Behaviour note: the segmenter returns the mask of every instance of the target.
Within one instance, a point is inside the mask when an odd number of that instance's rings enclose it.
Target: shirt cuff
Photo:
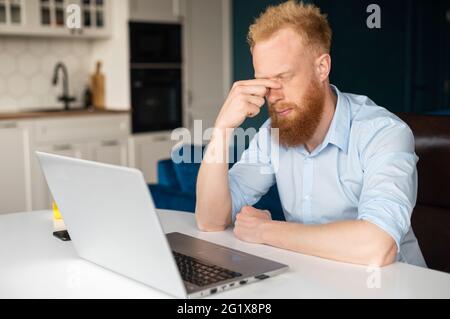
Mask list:
[[[391,236],[394,240],[397,246],[397,253],[401,252],[400,251],[401,242],[403,238],[406,233],[397,220],[391,215],[385,212],[384,213],[382,209],[378,212],[374,212],[372,211],[368,212],[364,212],[359,215],[357,219],[360,220],[364,220],[376,225]]]

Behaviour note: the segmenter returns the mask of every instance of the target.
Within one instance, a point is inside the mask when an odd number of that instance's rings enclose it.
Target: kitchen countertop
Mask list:
[[[58,117],[86,116],[102,115],[115,114],[125,114],[130,113],[130,111],[114,110],[99,110],[73,109],[75,110],[65,111],[56,110],[30,111],[17,112],[5,113],[0,113],[0,120],[9,120],[30,119],[35,118]]]

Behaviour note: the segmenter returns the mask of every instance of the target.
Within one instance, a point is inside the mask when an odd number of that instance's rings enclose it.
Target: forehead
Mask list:
[[[303,62],[306,57],[304,47],[300,37],[295,31],[290,28],[285,28],[278,31],[268,39],[256,43],[252,51],[253,63],[255,71],[255,76],[259,78],[269,78],[281,73],[290,71],[296,68],[299,64]]]

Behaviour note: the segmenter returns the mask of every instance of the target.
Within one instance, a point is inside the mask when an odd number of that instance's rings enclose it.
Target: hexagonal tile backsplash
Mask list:
[[[83,91],[89,83],[89,76],[95,70],[90,58],[92,51],[92,46],[90,40],[70,39],[17,38],[0,36],[0,112],[16,111],[39,108],[59,108],[63,106],[56,100],[63,90],[61,81],[55,88],[51,83],[54,66],[61,61],[67,65],[69,77],[70,94],[77,98],[77,102],[72,105],[76,107],[82,106]]]

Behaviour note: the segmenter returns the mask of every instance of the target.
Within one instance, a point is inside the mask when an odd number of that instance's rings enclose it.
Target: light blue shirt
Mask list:
[[[274,141],[269,132],[271,120],[266,121],[252,140],[249,147],[243,154],[240,161],[229,170],[229,181],[232,204],[233,221],[242,207],[246,205],[254,205],[276,182],[284,213],[287,222],[310,224],[324,224],[344,220],[363,220],[373,223],[392,236],[398,247],[397,261],[427,267],[411,227],[411,214],[416,202],[417,188],[417,175],[414,137],[409,127],[396,116],[364,96],[342,93],[337,88],[332,86],[337,96],[337,105],[331,125],[323,142],[310,153],[303,146],[288,148],[280,146]]]

